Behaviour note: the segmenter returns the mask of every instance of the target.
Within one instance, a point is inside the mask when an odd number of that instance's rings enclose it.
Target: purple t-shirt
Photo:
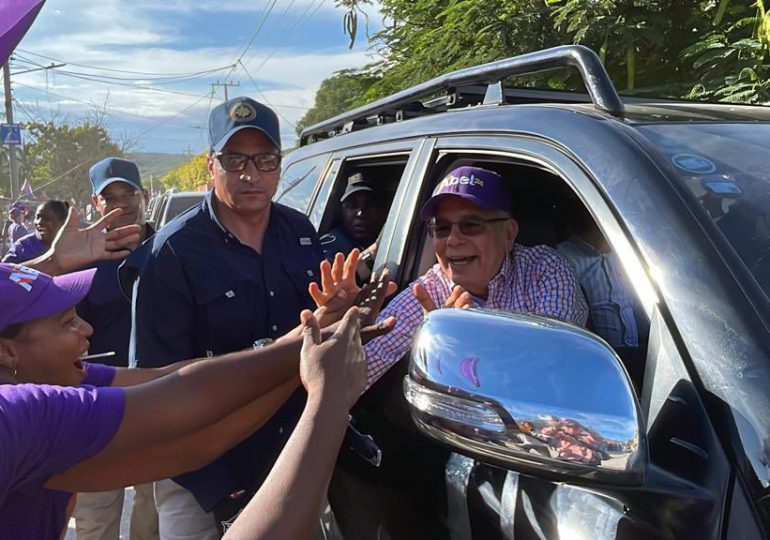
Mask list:
[[[14,222],[9,226],[7,233],[7,237],[10,238],[12,243],[14,243],[29,233],[28,229],[22,224],[18,224]]]
[[[86,374],[81,384],[99,387],[106,387],[111,385],[115,377],[117,371],[116,367],[106,365],[83,362]]]
[[[48,250],[48,246],[38,237],[36,233],[31,233],[21,238],[14,243],[6,255],[3,257],[2,262],[11,263],[22,263],[34,259],[43,254]]]
[[[26,538],[59,540],[66,526],[66,510],[72,493],[47,489],[43,487],[51,476],[65,471],[74,465],[95,455],[107,446],[116,434],[123,417],[124,405],[124,391],[119,388],[73,387],[24,384],[20,385],[0,385],[0,540]]]

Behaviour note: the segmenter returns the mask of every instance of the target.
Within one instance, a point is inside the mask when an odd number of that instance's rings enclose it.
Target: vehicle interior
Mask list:
[[[379,492],[376,499],[382,508],[371,511],[381,513],[391,532],[401,538],[446,538],[445,525],[428,516],[447,516],[444,473],[449,452],[419,433],[413,423],[402,389],[409,362],[408,354],[367,391],[353,410],[354,421],[361,431],[372,435],[382,451],[382,466],[377,470],[350,451],[342,452],[330,493],[332,506],[352,484]],[[516,242],[528,246],[544,244],[553,247],[566,240],[578,225],[589,223],[597,226],[586,207],[563,179],[542,167],[505,157],[480,154],[464,153],[440,155],[433,166],[429,182],[424,182],[420,201],[426,201],[436,183],[455,167],[471,165],[496,171],[509,182],[509,192],[520,232]],[[402,263],[399,284],[400,291],[437,262],[426,225],[417,218],[412,225],[406,252],[410,258]],[[625,348],[616,350],[631,378],[638,396],[641,391],[648,337],[642,330],[644,323],[649,329],[649,321],[640,321],[639,348]],[[335,512],[347,537],[358,538],[352,518]],[[410,505],[421,505],[425,512],[411,513]],[[394,171],[388,178],[401,176]]]
[[[335,183],[330,194],[328,209],[319,228],[319,234],[322,236],[332,229],[342,225],[342,204],[340,200],[348,184],[348,178],[360,172],[365,182],[375,184],[382,187],[383,192],[390,198],[387,202],[389,212],[392,203],[393,195],[403,174],[408,158],[407,154],[357,160],[349,160],[345,162],[338,176],[339,181]]]

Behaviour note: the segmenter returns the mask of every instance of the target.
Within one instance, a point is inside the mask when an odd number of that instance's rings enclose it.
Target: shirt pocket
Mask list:
[[[196,341],[200,341],[204,352],[217,355],[244,349],[250,347],[259,331],[259,322],[255,320],[256,310],[251,297],[251,288],[247,281],[235,284],[221,284],[215,287],[208,287],[198,299],[198,308],[201,314],[201,326],[196,330],[200,333],[196,337]]]
[[[311,282],[316,282],[320,284],[320,260],[316,258],[316,254],[304,254],[291,260],[284,258],[282,262],[283,270],[291,279],[292,284],[300,298],[311,307],[312,300],[308,292],[308,287]]]

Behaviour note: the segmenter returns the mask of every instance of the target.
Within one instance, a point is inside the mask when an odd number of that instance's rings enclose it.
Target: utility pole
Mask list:
[[[18,169],[16,150],[12,145],[8,149],[10,177],[10,198],[15,200],[19,192]],[[13,124],[13,114],[11,88],[10,71],[9,61],[6,61],[3,67],[4,77],[4,85],[5,107],[6,123]]]
[[[19,169],[17,159],[17,150],[15,145],[8,145],[9,166],[10,176],[10,197],[15,200],[19,194],[20,187],[19,178]],[[12,100],[11,85],[10,60],[6,60],[3,66],[5,108],[6,124],[14,124]],[[52,69],[64,66],[65,64],[52,64],[52,65],[23,71],[15,74],[27,73],[35,71]]]
[[[227,82],[221,83],[218,81],[214,83],[211,83],[212,89],[212,91],[215,91],[215,87],[220,86],[224,88],[224,95],[225,101],[228,101],[228,87],[239,87],[241,83],[229,83]]]

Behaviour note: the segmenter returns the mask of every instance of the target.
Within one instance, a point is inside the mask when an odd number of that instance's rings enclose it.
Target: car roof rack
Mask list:
[[[614,116],[623,116],[624,108],[608,74],[597,55],[589,48],[579,45],[566,45],[526,54],[448,73],[376,101],[344,113],[304,129],[300,137],[300,147],[318,140],[382,124],[474,105],[498,105],[510,103],[575,102],[591,102],[600,110]],[[532,74],[570,67],[577,69],[588,92],[588,100],[585,95],[556,92],[504,88],[502,82],[505,78]]]

